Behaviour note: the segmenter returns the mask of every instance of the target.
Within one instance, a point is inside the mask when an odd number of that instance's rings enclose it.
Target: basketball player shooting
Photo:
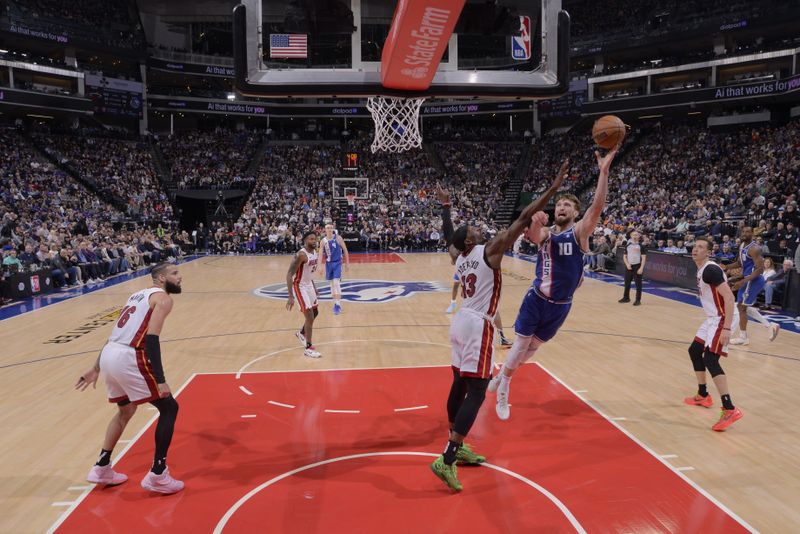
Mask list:
[[[574,195],[564,194],[557,197],[555,208],[555,225],[547,227],[548,215],[539,209],[534,213],[528,233],[528,239],[539,246],[536,274],[533,284],[524,297],[515,324],[516,339],[500,372],[490,383],[489,392],[497,391],[496,412],[501,421],[510,417],[509,394],[511,378],[518,368],[532,357],[540,346],[554,337],[569,313],[574,293],[583,280],[584,255],[589,249],[589,239],[601,216],[607,197],[610,166],[619,148],[618,144],[603,157],[594,152],[600,172],[593,202],[579,222],[575,222],[580,212],[580,202]]]
[[[155,432],[155,452],[152,468],[141,481],[142,488],[158,493],[167,494],[176,493],[184,488],[184,482],[172,478],[166,464],[166,458],[173,434],[178,410],[178,403],[173,397],[164,375],[159,337],[165,321],[172,309],[173,301],[170,295],[181,293],[181,277],[176,266],[169,263],[161,263],[152,268],[151,274],[153,286],[133,294],[128,300],[95,364],[78,379],[75,388],[84,392],[90,384],[94,388],[101,370],[105,376],[109,402],[117,403],[118,411],[109,424],[99,459],[89,472],[87,480],[92,483],[112,486],[125,482],[128,477],[113,470],[110,464],[112,452],[128,423],[135,413],[138,405],[149,402],[159,410],[159,417]]]
[[[757,296],[764,288],[766,283],[762,274],[764,270],[764,262],[761,250],[757,243],[753,240],[753,231],[751,227],[744,227],[741,234],[742,244],[737,260],[733,263],[720,266],[724,271],[733,270],[741,268],[741,275],[730,279],[733,291],[738,291],[737,298],[737,304],[739,312],[739,337],[730,340],[730,345],[749,345],[747,330],[749,316],[770,330],[769,338],[772,342],[778,335],[780,328],[779,324],[769,322],[755,306]]]
[[[462,491],[462,486],[457,477],[456,463],[475,465],[485,461],[485,457],[477,455],[464,441],[472,426],[483,402],[494,364],[494,320],[498,309],[502,284],[501,263],[505,253],[529,224],[534,213],[542,210],[561,185],[568,169],[568,162],[564,162],[556,179],[547,191],[538,199],[525,208],[517,220],[506,230],[500,231],[484,245],[480,228],[464,225],[454,231],[450,214],[450,202],[447,193],[439,187],[438,196],[442,206],[443,232],[461,282],[463,303],[453,319],[450,330],[450,339],[452,347],[452,383],[447,403],[449,438],[444,451],[430,466],[432,472],[454,491]]]
[[[317,237],[314,232],[306,232],[302,239],[304,246],[295,255],[287,273],[288,300],[286,306],[287,311],[292,309],[296,299],[300,309],[305,318],[304,326],[295,334],[304,349],[304,355],[311,358],[320,358],[321,354],[313,346],[312,337],[314,321],[318,314],[318,307],[317,293],[313,280],[319,258],[316,251]]]
[[[338,315],[341,311],[341,286],[342,258],[344,255],[344,260],[345,272],[349,272],[349,253],[346,244],[340,234],[336,232],[332,224],[327,224],[325,227],[326,236],[322,239],[321,248],[322,254],[321,256],[322,262],[325,266],[326,280],[330,282],[331,291],[334,301],[333,314]]]
[[[698,391],[695,396],[684,399],[686,404],[710,408],[714,401],[708,393],[706,383],[706,370],[710,373],[716,387],[721,397],[722,407],[720,419],[711,428],[716,431],[724,431],[735,422],[743,417],[741,410],[733,405],[728,388],[727,378],[719,362],[721,357],[727,356],[727,346],[730,339],[732,323],[737,319],[734,304],[735,299],[722,268],[709,259],[714,243],[706,237],[697,238],[692,250],[692,257],[697,266],[697,280],[701,303],[707,317],[698,330],[694,340],[688,350],[698,382]]]

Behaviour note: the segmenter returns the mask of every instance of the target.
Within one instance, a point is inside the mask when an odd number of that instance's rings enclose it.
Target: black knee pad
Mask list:
[[[693,366],[694,371],[698,372],[702,372],[706,370],[704,363],[703,357],[704,351],[704,345],[701,343],[695,340],[690,346],[688,350]]]
[[[319,312],[317,308],[313,308],[313,315],[315,319],[318,316]]]
[[[707,369],[713,378],[717,376],[725,374],[719,363],[720,356],[713,353],[709,351],[705,351],[704,356],[704,362]]]

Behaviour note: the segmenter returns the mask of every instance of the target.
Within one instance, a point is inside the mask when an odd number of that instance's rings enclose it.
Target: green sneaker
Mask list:
[[[483,456],[476,454],[467,443],[463,443],[457,452],[456,459],[457,463],[461,465],[478,465],[485,462],[486,458]]]
[[[444,482],[448,487],[457,492],[462,491],[462,486],[457,477],[457,471],[456,464],[448,465],[444,463],[443,456],[439,456],[430,466],[432,472]]]

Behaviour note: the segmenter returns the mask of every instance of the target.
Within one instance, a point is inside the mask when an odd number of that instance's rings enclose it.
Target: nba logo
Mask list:
[[[34,275],[30,277],[31,288],[33,293],[37,293],[41,290],[40,286],[39,277],[38,275]]]
[[[529,60],[531,57],[531,24],[529,16],[520,16],[520,36],[512,36],[512,58],[515,60]]]

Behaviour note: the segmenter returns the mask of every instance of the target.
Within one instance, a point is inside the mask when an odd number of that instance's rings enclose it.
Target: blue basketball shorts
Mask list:
[[[336,262],[326,262],[326,280],[330,281],[336,279],[341,279],[342,265],[341,260]]]
[[[566,319],[571,308],[571,303],[561,304],[555,304],[539,296],[535,290],[531,287],[522,302],[515,324],[516,335],[529,337],[533,336],[545,343],[554,337]]]
[[[757,296],[763,291],[766,283],[763,276],[758,276],[739,289],[737,296],[737,303],[743,304],[747,306],[751,306],[755,304]]]

